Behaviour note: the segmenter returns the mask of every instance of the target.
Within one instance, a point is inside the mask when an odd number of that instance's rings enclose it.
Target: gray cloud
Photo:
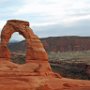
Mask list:
[[[82,20],[73,25],[68,27],[60,24],[46,26],[40,27],[31,27],[33,28],[35,33],[39,35],[41,37],[57,36],[73,36],[71,35],[80,36],[90,36],[90,20]]]

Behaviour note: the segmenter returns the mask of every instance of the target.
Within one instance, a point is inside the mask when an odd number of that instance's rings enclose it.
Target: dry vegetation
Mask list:
[[[90,51],[75,51],[77,52],[73,51],[71,52],[52,52],[48,53],[49,55],[49,60],[52,61],[59,61],[72,62],[76,63],[76,62],[80,63],[78,62],[83,62],[89,64],[90,64]]]
[[[87,67],[90,66],[90,51],[78,51],[74,52],[65,52],[59,53],[61,52],[54,53],[56,52],[50,52],[49,55],[49,60],[51,64],[53,70],[56,72],[60,73],[62,76],[70,78],[81,79],[90,79],[90,74],[87,73]]]
[[[49,57],[49,61],[53,70],[54,71],[60,73],[62,76],[70,78],[85,79],[90,79],[90,74],[87,74],[86,72],[87,66],[90,66],[90,51],[78,51],[74,52],[50,52],[48,53]],[[12,61],[15,63],[24,64],[25,62],[25,54],[20,52],[18,53],[12,53]]]

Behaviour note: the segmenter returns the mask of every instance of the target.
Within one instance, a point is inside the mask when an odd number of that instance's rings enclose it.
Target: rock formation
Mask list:
[[[45,50],[44,49],[42,44],[39,39],[33,32],[31,28],[29,28],[29,23],[25,21],[15,20],[8,20],[1,33],[0,53],[0,90],[90,90],[90,81],[83,81],[83,82],[80,80],[75,80],[62,78],[61,76],[53,72],[52,71],[50,66],[48,62],[48,56]],[[9,49],[8,50],[7,45],[11,36],[14,32],[19,32],[24,38],[25,36],[26,42],[26,47],[27,45],[26,54],[26,63],[22,65],[20,65],[10,62],[11,56]]]
[[[72,36],[68,36],[64,37],[53,37],[45,38],[41,39],[44,46],[46,50],[46,51],[50,52],[51,51],[56,52],[61,51],[59,52],[73,51],[81,51],[90,50],[90,37],[86,37]]]
[[[29,28],[29,23],[25,21],[10,20],[9,20],[5,26],[4,27],[1,33],[1,45],[2,49],[1,51],[2,55],[1,53],[2,56],[0,56],[2,59],[2,57],[8,60],[10,59],[10,53],[7,47],[7,42],[8,44],[10,37],[11,39],[11,35],[15,32],[19,32],[19,34],[21,34],[24,38],[25,36],[27,46],[26,61],[27,62],[29,62],[33,60],[37,60],[41,61],[39,60],[43,61],[47,61],[48,59],[47,53],[45,51],[39,39],[33,32],[31,28]],[[4,51],[5,48],[5,52],[2,53],[2,51]]]

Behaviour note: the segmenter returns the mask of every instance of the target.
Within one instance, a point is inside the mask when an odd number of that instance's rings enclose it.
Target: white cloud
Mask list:
[[[79,21],[84,20],[90,20],[90,15],[86,15],[82,16],[75,16],[69,17],[63,20],[64,26],[71,26]]]
[[[46,16],[47,21],[44,21],[44,19],[41,17],[41,19],[43,19],[43,23],[47,23],[51,21],[52,24],[52,22],[54,23],[58,23],[62,22],[60,23],[64,22],[65,24],[69,23],[66,21],[68,20],[72,23],[73,23],[84,18],[85,19],[84,17],[86,17],[86,15],[84,16],[81,15],[87,14],[89,13],[90,15],[90,4],[89,0],[62,0],[64,1],[58,0],[49,0],[43,1],[43,2],[42,4],[42,0],[36,0],[38,1],[34,0],[33,1],[29,0],[22,0],[25,4],[20,8],[17,10],[16,15],[22,15],[26,14],[24,15],[29,14],[31,16],[33,15],[42,16]],[[81,16],[77,17],[79,16],[71,16],[73,15],[77,15],[75,14],[80,14]],[[34,23],[32,22],[33,24],[37,21],[34,21]],[[90,17],[87,18],[90,19]],[[38,22],[40,22],[39,19]],[[42,23],[41,25],[43,25]]]
[[[6,20],[14,18],[17,19],[21,19],[28,20],[31,24],[32,27],[42,27],[42,26],[44,27],[50,25],[54,25],[59,24],[63,26],[68,27],[72,26],[78,22],[82,20],[90,20],[90,0],[16,0],[14,1],[18,4],[13,3],[13,0],[10,4],[10,0],[1,0],[0,3],[0,29],[2,28],[5,23]],[[5,3],[6,1],[6,5]],[[8,6],[7,4],[8,2]]]
[[[11,20],[12,16],[13,16],[13,17],[22,19],[23,18],[26,16],[31,17],[29,18],[33,18],[32,22],[33,24],[37,22],[41,23],[47,23],[51,21],[51,23],[58,23],[62,22],[60,23],[64,22],[67,23],[67,20],[70,19],[73,21],[71,22],[75,22],[79,20],[80,19],[74,19],[76,18],[71,15],[78,15],[76,14],[82,15],[87,14],[89,13],[90,15],[90,1],[88,0],[44,0],[46,1],[38,0],[24,0],[20,1],[22,3],[22,5],[19,5],[21,6],[17,8],[17,4],[15,8],[8,7],[8,11],[5,12],[5,9],[3,14],[2,12],[0,16],[2,18],[1,16],[5,16],[4,14],[6,13],[6,17],[7,15]],[[41,22],[41,20],[37,20],[36,18],[36,20],[32,17],[35,15],[36,15],[35,17],[41,16],[41,19],[43,19],[42,21],[44,22]],[[4,2],[9,0],[5,0],[3,2]],[[12,13],[10,16],[9,13]],[[78,16],[81,17],[83,16]],[[27,19],[29,19],[28,17]],[[44,24],[40,24],[42,25]],[[3,1],[0,1],[1,2]]]
[[[50,22],[45,22],[47,23],[43,22],[45,23],[35,23],[31,24],[32,27],[36,26],[34,27],[39,26],[37,27],[41,26],[45,26],[54,25],[56,23]]]

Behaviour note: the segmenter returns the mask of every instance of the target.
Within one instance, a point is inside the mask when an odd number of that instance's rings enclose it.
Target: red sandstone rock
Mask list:
[[[41,39],[46,50],[46,51],[50,52],[49,51],[59,52],[58,51],[62,52],[69,51],[79,51],[90,50],[90,37],[81,37],[75,36],[77,37],[72,36],[69,36],[65,37],[52,37]]]
[[[48,62],[48,58],[47,54],[44,49],[42,44],[41,43],[39,39],[33,32],[29,27],[29,23],[25,21],[11,20],[10,19],[4,27],[1,33],[0,53],[0,90],[90,90],[90,81],[75,80],[62,78],[59,74],[57,74],[53,73],[50,66]],[[21,65],[15,64],[11,62],[10,61],[10,52],[7,47],[7,44],[11,36],[14,32],[18,32],[25,37],[25,38],[27,42],[26,45],[27,45],[26,62],[28,63]]]
[[[29,23],[25,21],[13,20],[9,20],[5,26],[4,27],[1,33],[1,45],[3,50],[1,50],[1,54],[4,49],[5,49],[6,52],[3,52],[3,55],[6,56],[4,57],[8,59],[10,55],[9,55],[9,51],[8,51],[6,46],[9,41],[9,40],[11,37],[11,35],[15,32],[19,32],[24,38],[25,36],[27,48],[26,57],[26,61],[29,62],[31,60],[38,60],[39,58],[39,62],[41,60],[42,61],[43,60],[47,61],[48,59],[47,53],[45,51],[42,44],[39,39],[33,32],[31,28],[29,28]],[[8,56],[6,55],[7,53],[8,55]]]

